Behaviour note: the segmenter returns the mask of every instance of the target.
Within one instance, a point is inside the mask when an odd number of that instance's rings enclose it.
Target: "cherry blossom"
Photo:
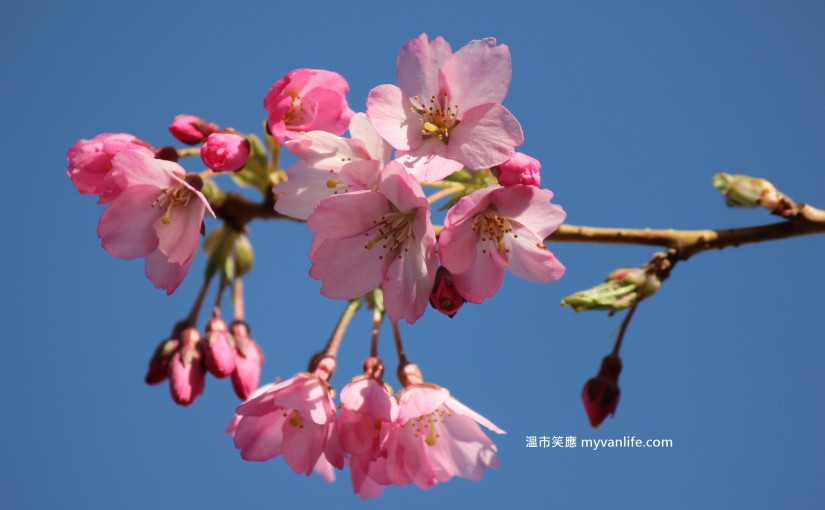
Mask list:
[[[549,283],[557,280],[563,276],[565,268],[545,246],[544,239],[561,225],[566,215],[561,207],[550,202],[553,195],[551,191],[533,186],[516,185],[511,187],[493,186],[476,191],[462,198],[448,213],[439,240],[439,253],[443,266],[450,271],[456,289],[468,302],[479,303],[495,294],[502,283],[505,268],[509,268],[515,276],[538,283]]]
[[[399,53],[397,63],[397,85],[381,85],[370,92],[367,102],[367,115],[380,135],[398,151],[398,159],[415,177],[424,182],[437,181],[466,166],[470,169],[486,168],[503,163],[513,155],[514,148],[523,142],[522,128],[515,118],[501,103],[506,95],[511,77],[511,61],[507,45],[496,45],[495,39],[474,40],[454,54],[447,42],[439,37],[430,42],[424,33],[406,44]]]
[[[334,299],[352,299],[363,295],[379,286],[383,288],[384,304],[388,317],[393,321],[405,320],[412,324],[424,313],[433,284],[437,265],[435,251],[435,237],[430,218],[430,207],[419,184],[397,163],[391,161],[382,172],[377,191],[357,191],[331,196],[321,201],[308,221],[308,226],[315,235],[310,256],[312,263],[309,276],[322,281],[321,294]]]
[[[150,157],[154,157],[154,151],[149,144],[129,134],[121,133],[103,133],[90,140],[80,140],[71,147],[67,154],[68,167],[67,174],[80,193],[90,195],[96,194],[101,196],[101,204],[114,197],[114,193],[107,181],[107,177],[112,168],[112,159],[115,154],[125,151],[135,151]]]

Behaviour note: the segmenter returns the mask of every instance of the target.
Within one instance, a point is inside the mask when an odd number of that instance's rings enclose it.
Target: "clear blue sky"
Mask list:
[[[103,251],[94,232],[101,208],[77,193],[65,175],[65,152],[74,141],[104,132],[130,132],[159,146],[173,141],[166,129],[174,114],[189,113],[248,132],[261,129],[263,96],[274,81],[296,67],[333,69],[349,79],[351,106],[361,111],[370,88],[395,81],[395,56],[404,42],[422,32],[444,36],[455,48],[487,35],[511,46],[514,74],[506,105],[522,123],[527,138],[522,150],[543,161],[543,179],[574,224],[671,228],[735,227],[774,221],[766,212],[728,210],[709,179],[720,170],[768,177],[796,200],[825,206],[825,5],[821,2],[452,2],[448,3],[346,2],[47,2],[0,3],[0,152],[4,156],[0,227],[0,323],[4,328],[0,378],[0,508],[15,509],[68,508],[289,508],[308,503],[348,507],[600,508],[813,508],[825,500],[825,406],[824,235],[708,253],[681,265],[656,297],[641,306],[625,340],[620,409],[596,432],[589,427],[579,398],[581,388],[610,348],[621,318],[559,308],[561,297],[599,281],[613,268],[646,262],[653,249],[559,244],[552,248],[569,269],[563,281],[544,287],[507,277],[500,293],[482,306],[467,307],[452,321],[432,312],[404,333],[409,354],[427,376],[510,433],[496,439],[501,465],[478,484],[458,479],[427,492],[411,487],[388,489],[380,502],[363,505],[352,494],[346,472],[334,485],[292,474],[281,459],[262,464],[245,463],[222,432],[237,402],[227,381],[208,380],[205,394],[188,410],[173,405],[165,387],[147,387],[141,382],[149,355],[187,308],[197,290],[201,262],[170,299],[144,279],[142,263],[116,260]],[[344,304],[320,297],[318,283],[307,277],[309,236],[303,225],[254,224],[251,235],[259,260],[248,285],[248,319],[267,356],[263,378],[288,377],[305,367],[307,356],[323,343]],[[673,449],[644,450],[525,449],[525,435],[667,438]],[[357,372],[368,349],[368,318],[359,315],[345,342],[334,382],[339,388]]]

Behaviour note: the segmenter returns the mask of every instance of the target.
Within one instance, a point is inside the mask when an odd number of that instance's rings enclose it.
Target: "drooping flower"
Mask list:
[[[297,219],[306,220],[320,201],[326,197],[345,192],[376,188],[380,172],[389,161],[391,149],[376,132],[363,113],[357,113],[351,120],[349,127],[351,138],[342,138],[325,131],[314,131],[299,135],[293,140],[286,142],[286,147],[300,159],[286,170],[288,180],[275,187],[273,191],[278,197],[275,206],[277,212]]]
[[[154,157],[154,151],[149,144],[129,134],[121,133],[103,133],[90,140],[81,139],[72,146],[67,153],[68,168],[66,173],[81,194],[101,195],[101,203],[105,202],[112,198],[112,190],[106,181],[109,173],[112,169],[112,159],[115,154],[125,151],[135,151],[150,157]]]
[[[236,134],[228,133],[214,133],[209,135],[203,144],[200,152],[201,158],[205,165],[214,171],[219,172],[227,171],[232,172],[242,169],[246,164],[249,158],[251,148],[248,140],[244,137]]]
[[[452,397],[446,389],[431,384],[421,383],[406,386],[398,395],[399,411],[397,425],[390,433],[387,445],[388,454],[387,461],[388,473],[393,483],[400,485],[414,483],[422,489],[429,489],[439,483],[443,483],[455,476],[477,481],[481,479],[486,468],[499,466],[496,454],[497,448],[480,428],[479,423],[492,431],[501,434],[506,433],[488,420]]]
[[[311,69],[299,69],[291,72],[275,83],[265,97],[264,106],[268,113],[268,124],[271,134],[279,144],[283,144],[285,139],[294,139],[299,133],[317,130],[326,131],[336,135],[341,135],[346,131],[350,120],[354,113],[349,107],[345,96],[349,89],[348,83],[340,74],[331,71]]]
[[[611,354],[603,358],[601,366],[597,376],[587,381],[582,391],[582,400],[591,425],[596,428],[610,415],[614,415],[620,398],[620,389],[618,385],[618,380],[622,367],[622,362],[618,355]]]
[[[343,467],[343,457],[335,440],[330,440],[336,418],[335,408],[327,384],[315,375],[301,373],[289,379],[273,385],[238,407],[236,413],[240,417],[233,431],[235,447],[241,450],[241,458],[251,461],[264,461],[282,455],[292,470],[297,473],[312,474],[323,454],[326,460],[339,469]]]
[[[176,116],[169,128],[169,130],[174,137],[181,142],[190,145],[195,145],[203,142],[211,133],[216,133],[220,130],[219,126],[192,115],[182,114]]]
[[[309,276],[322,281],[321,294],[334,299],[352,299],[363,295],[381,285],[383,292],[385,309],[390,319],[396,321],[404,319],[412,324],[424,313],[433,284],[436,269],[435,238],[430,218],[429,204],[419,184],[397,163],[391,161],[382,172],[377,191],[357,191],[331,196],[321,201],[307,222],[315,236],[310,256],[312,263]]]
[[[362,376],[355,379],[341,390],[341,412],[338,423],[339,429],[339,438],[344,451],[354,455],[364,455],[372,460],[379,456],[388,436],[391,425],[396,421],[398,413],[398,406],[390,391],[380,380],[373,377]]]
[[[538,186],[540,185],[540,173],[541,165],[539,161],[529,156],[522,153],[516,152],[511,158],[493,170],[497,170],[499,183],[503,186],[511,186],[519,184]]]
[[[561,207],[550,202],[553,195],[551,191],[533,186],[516,185],[511,187],[490,187],[476,191],[462,198],[448,213],[439,240],[439,253],[443,266],[450,271],[456,288],[467,301],[477,303],[495,295],[502,282],[506,267],[516,276],[537,283],[549,283],[557,280],[563,276],[565,268],[545,246],[544,239],[561,225],[566,215]]]
[[[400,152],[398,160],[420,181],[429,182],[437,181],[466,166],[470,169],[488,168],[503,163],[513,155],[514,148],[523,142],[522,128],[515,118],[501,103],[506,95],[511,77],[511,61],[507,45],[497,45],[493,38],[473,41],[454,54],[445,39],[439,37],[430,42],[424,33],[406,44],[399,53],[397,63],[397,85],[381,85],[370,92],[367,102],[367,114],[378,133]]]
[[[147,277],[159,288],[164,288],[169,295],[179,286],[192,263],[197,247],[203,218],[206,210],[213,214],[206,199],[194,185],[200,186],[200,178],[196,176],[187,176],[183,168],[176,163],[154,159],[138,151],[124,151],[116,154],[112,159],[112,170],[108,181],[117,192],[116,196],[108,205],[101,216],[97,231],[103,246],[111,255],[128,260],[140,257],[145,258]]]

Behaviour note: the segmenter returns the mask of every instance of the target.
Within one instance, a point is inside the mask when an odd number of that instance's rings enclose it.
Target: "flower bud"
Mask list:
[[[208,371],[217,378],[224,378],[230,375],[235,371],[236,359],[236,354],[234,340],[227,329],[227,325],[220,317],[214,316],[207,322],[205,339],[203,351],[205,364]]]
[[[609,274],[605,282],[590,289],[580,291],[564,298],[561,302],[562,306],[571,306],[575,311],[592,310],[608,310],[611,315],[616,312],[627,308],[656,292],[661,285],[661,280],[657,275],[652,273],[645,268],[634,267],[617,269]]]
[[[236,134],[222,133],[215,133],[208,136],[201,149],[201,157],[205,165],[216,172],[231,171],[236,171],[242,169],[246,164],[249,157],[251,148],[247,139],[242,136]]]
[[[179,160],[179,155],[178,150],[174,147],[169,146],[165,146],[155,150],[155,158],[158,159],[167,161],[176,162]]]
[[[171,360],[169,375],[171,395],[174,401],[181,406],[188,406],[203,392],[205,384],[205,376],[206,370],[203,363],[200,347],[201,336],[197,329],[189,327],[181,333],[181,347],[174,355]]]
[[[153,157],[155,152],[149,144],[131,135],[123,133],[116,134],[110,133],[103,133],[90,140],[80,140],[71,147],[67,154],[68,169],[67,174],[81,194],[96,194],[100,195],[116,193],[116,190],[112,190],[107,178],[112,168],[112,159],[115,154],[125,151],[137,151]]]
[[[611,354],[603,358],[602,364],[597,376],[587,381],[582,392],[582,399],[591,425],[596,429],[608,415],[613,415],[619,402],[620,392],[618,384],[618,378],[622,368],[621,359],[616,355]]]
[[[242,321],[234,321],[230,327],[232,334],[235,339],[237,353],[235,363],[235,369],[232,375],[232,384],[237,396],[242,400],[247,400],[257,388],[263,362],[263,354],[255,341],[249,338],[249,330],[247,324]]]
[[[149,362],[149,367],[145,376],[145,382],[149,385],[155,385],[160,383],[167,379],[169,372],[169,367],[172,356],[176,353],[180,346],[180,341],[174,338],[170,338],[161,342],[158,346]]]
[[[177,115],[168,129],[176,139],[183,143],[190,145],[195,145],[200,143],[208,136],[219,131],[219,127],[198,117],[190,115]]]
[[[464,298],[455,288],[450,274],[448,270],[440,265],[436,273],[434,285],[430,297],[430,303],[432,307],[448,317],[453,318],[465,302]]]
[[[768,180],[744,175],[733,175],[725,173],[720,173],[713,176],[712,181],[714,187],[723,193],[728,207],[751,208],[761,206],[775,213],[781,213],[784,209],[793,206],[793,202],[785,196]]]
[[[525,185],[540,186],[540,173],[541,165],[539,161],[531,157],[521,153],[516,152],[510,159],[497,167],[497,171],[494,169],[500,184],[506,187],[520,184]]]

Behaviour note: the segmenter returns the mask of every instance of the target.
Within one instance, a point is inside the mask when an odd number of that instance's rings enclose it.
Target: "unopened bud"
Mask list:
[[[188,406],[202,393],[205,385],[205,375],[206,371],[200,350],[201,336],[197,329],[189,327],[181,333],[181,347],[172,357],[169,371],[170,389],[173,400],[181,406]]]
[[[591,425],[595,428],[599,426],[607,416],[615,413],[620,397],[620,390],[618,384],[619,375],[622,369],[621,359],[616,355],[611,354],[603,358],[601,367],[597,376],[587,381],[582,392],[582,399]]]
[[[149,362],[149,366],[145,378],[146,384],[155,385],[160,383],[167,379],[169,372],[169,367],[171,359],[180,346],[180,341],[174,338],[170,338],[161,342],[158,346]]]
[[[183,143],[190,145],[195,145],[200,143],[210,134],[218,132],[220,128],[216,125],[208,122],[198,117],[190,115],[178,115],[168,129],[176,139]]]
[[[257,343],[249,337],[248,325],[241,321],[234,321],[230,329],[236,341],[237,356],[235,362],[235,370],[232,374],[232,384],[237,396],[242,400],[247,400],[257,388],[259,381],[264,357]]]
[[[713,176],[712,181],[715,188],[722,192],[729,207],[750,208],[761,206],[775,213],[780,213],[785,209],[793,205],[792,201],[781,193],[772,183],[765,179],[742,175],[733,175],[725,173],[720,173]]]
[[[464,298],[455,288],[450,274],[448,270],[442,266],[439,266],[435,278],[435,282],[430,297],[430,303],[432,307],[448,317],[453,318],[465,302]]]
[[[217,378],[224,378],[232,374],[235,370],[236,358],[236,353],[234,341],[232,336],[227,329],[226,323],[219,317],[215,316],[208,321],[206,327],[206,333],[203,351],[205,364],[209,372]]]
[[[242,136],[236,134],[218,133],[212,133],[206,140],[201,148],[201,157],[205,165],[216,172],[231,171],[236,171],[242,169],[246,164],[249,158],[251,148],[248,140]]]
[[[520,184],[525,185],[540,186],[540,173],[541,165],[539,161],[531,157],[521,153],[516,152],[509,160],[493,169],[494,173],[498,178],[500,184],[506,187]]]
[[[562,306],[571,306],[575,311],[592,310],[608,310],[612,314],[618,311],[628,308],[656,292],[662,283],[659,277],[644,268],[635,267],[618,269],[610,273],[605,282],[590,289],[578,292],[564,298],[561,302]]]

